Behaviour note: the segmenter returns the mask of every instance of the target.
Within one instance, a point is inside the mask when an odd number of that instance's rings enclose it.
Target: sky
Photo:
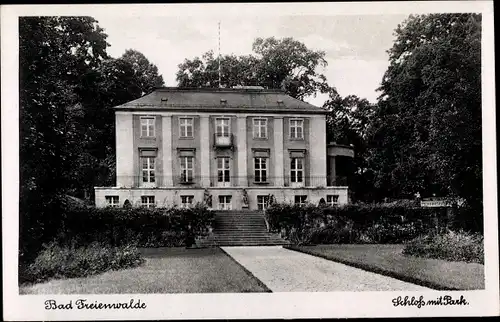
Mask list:
[[[304,43],[310,49],[326,51],[327,67],[319,71],[324,73],[330,85],[335,87],[341,96],[353,94],[375,103],[379,94],[376,91],[388,66],[388,56],[386,51],[392,47],[395,28],[409,16],[400,14],[384,15],[287,15],[271,17],[267,16],[181,16],[137,16],[127,17],[93,14],[108,36],[107,40],[110,45],[107,52],[113,57],[119,57],[129,48],[140,51],[157,67],[165,82],[165,86],[177,86],[175,75],[181,62],[187,58],[191,59],[211,50],[218,54],[218,24],[220,20],[220,50],[222,55],[235,53],[236,55],[252,53],[252,43],[256,37],[266,38],[273,36],[277,38],[291,37]],[[312,103],[321,106],[326,98],[320,95],[307,100]]]

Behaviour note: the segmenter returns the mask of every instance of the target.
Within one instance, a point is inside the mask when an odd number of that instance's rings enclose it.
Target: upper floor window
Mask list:
[[[267,119],[263,118],[256,118],[254,119],[253,120],[253,137],[256,138],[267,138]]]
[[[290,122],[290,138],[293,139],[303,139],[303,129],[304,121],[301,119],[291,119]]]
[[[193,118],[181,118],[179,119],[180,131],[180,137],[187,138],[192,138],[193,136]]]
[[[155,203],[155,196],[141,196],[141,204],[143,207],[150,208],[154,208],[156,204]]]
[[[267,181],[267,158],[263,157],[255,157],[254,160],[255,182],[262,183],[268,182]]]
[[[221,137],[229,137],[230,121],[230,119],[228,118],[217,118],[216,121],[216,136]]]
[[[183,183],[188,183],[193,182],[194,174],[193,163],[193,159],[195,159],[191,156],[184,156],[180,158],[181,177],[180,180]]]
[[[105,196],[105,199],[108,206],[113,207],[119,207],[119,196]]]
[[[140,118],[141,126],[141,137],[154,137],[155,135],[155,118],[153,117],[142,117]]]
[[[141,157],[142,167],[142,183],[144,184],[148,184],[155,183],[155,157],[151,157],[147,156],[149,157]]]

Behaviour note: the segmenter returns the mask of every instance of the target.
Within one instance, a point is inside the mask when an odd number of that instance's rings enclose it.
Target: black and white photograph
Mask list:
[[[2,6],[2,160],[4,315],[5,320],[155,319],[470,316],[500,315],[499,283],[493,18],[493,1],[402,2],[145,4]]]

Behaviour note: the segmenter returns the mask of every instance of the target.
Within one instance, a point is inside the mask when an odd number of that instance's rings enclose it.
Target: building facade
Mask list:
[[[226,210],[233,209],[263,210],[271,197],[278,202],[307,203],[318,203],[322,198],[329,204],[344,204],[348,202],[348,187],[340,185],[336,178],[335,161],[338,156],[352,157],[352,148],[326,144],[326,113],[323,109],[293,98],[280,91],[255,88],[219,89],[197,89],[161,88],[136,100],[115,107],[116,129],[116,187],[95,187],[96,206],[122,206],[127,201],[133,206],[188,206],[198,202],[206,202],[210,208]]]

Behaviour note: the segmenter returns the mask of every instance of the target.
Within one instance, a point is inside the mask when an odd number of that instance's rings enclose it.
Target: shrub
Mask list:
[[[278,232],[284,232],[284,237],[295,243],[305,244],[356,243],[401,243],[433,230],[440,229],[439,225],[440,219],[443,215],[442,211],[434,209],[415,207],[411,204],[360,204],[332,207],[308,205],[302,206],[291,204],[273,204],[266,211],[266,217],[271,231]]]
[[[40,282],[52,278],[60,278],[65,277],[70,278],[79,277],[83,277],[100,273],[110,270],[115,270],[137,266],[143,263],[144,261],[137,249],[130,245],[115,247],[96,242],[89,244],[88,246],[62,245],[56,242],[52,242],[44,246],[42,250],[31,264],[22,272],[23,276],[23,282]]]
[[[68,240],[72,240],[78,245],[86,245],[96,240],[106,244],[117,246],[128,244],[132,244],[139,247],[157,247],[180,246],[184,245],[186,240],[206,235],[214,220],[214,213],[203,206],[199,204],[192,208],[155,208],[151,209],[145,208],[91,208],[73,209],[66,211],[63,217],[63,228],[57,237],[58,241],[63,243]]]
[[[407,255],[456,261],[473,262],[484,264],[484,240],[482,235],[478,234],[473,234],[462,231],[455,232],[453,231],[448,231],[447,233],[441,234],[433,234],[427,235],[414,239],[405,246],[403,253]]]

